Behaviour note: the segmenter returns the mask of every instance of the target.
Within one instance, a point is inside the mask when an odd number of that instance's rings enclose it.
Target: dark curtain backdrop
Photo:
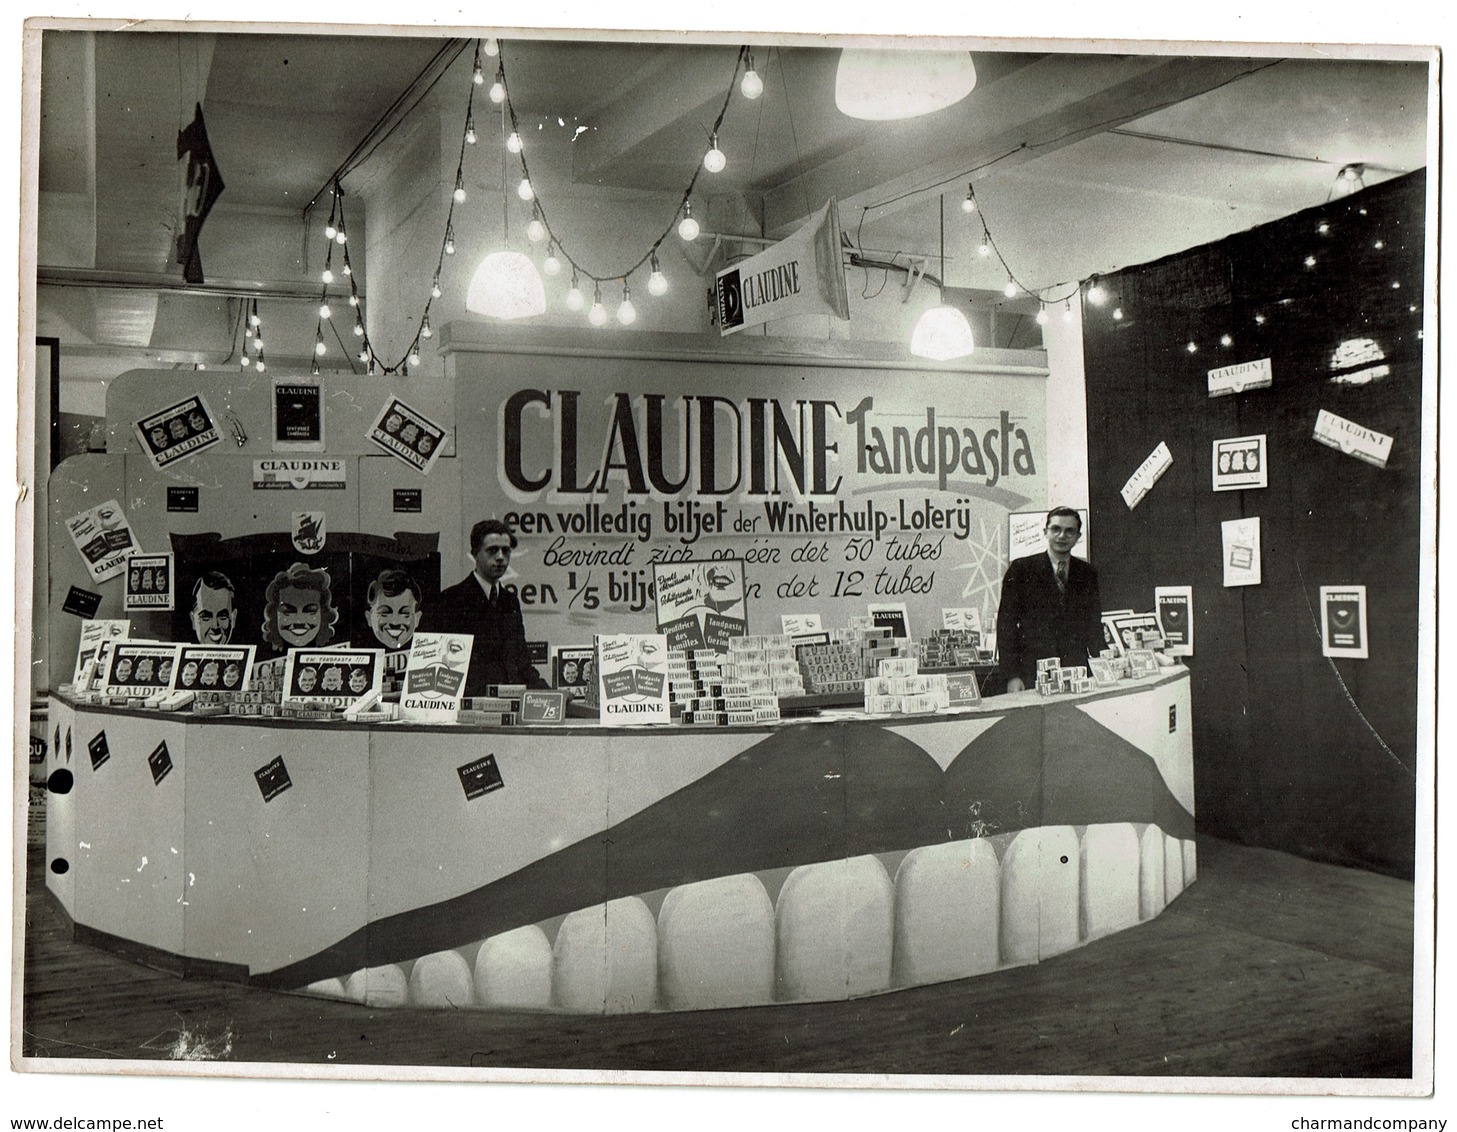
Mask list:
[[[1105,608],[1152,609],[1155,585],[1193,585],[1196,654],[1192,659],[1197,818],[1201,832],[1409,877],[1414,868],[1415,774],[1419,754],[1416,743],[1423,262],[1425,174],[1419,171],[1198,249],[1101,279],[1109,297],[1101,306],[1084,299],[1091,504]],[[1360,584],[1367,588],[1370,659],[1328,659],[1321,654],[1319,587]],[[1210,482],[1213,440],[1262,433],[1268,435],[1268,488],[1216,494]],[[1223,587],[1221,521],[1254,516],[1261,518],[1263,583],[1252,587]],[[1373,467],[1312,439],[1321,408],[1395,438],[1388,466]],[[1273,387],[1215,398],[1206,392],[1209,368],[1270,357]],[[1174,464],[1134,511],[1125,506],[1119,488],[1162,439],[1173,453]]]

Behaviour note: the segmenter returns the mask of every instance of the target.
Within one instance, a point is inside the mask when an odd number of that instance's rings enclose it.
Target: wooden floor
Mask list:
[[[737,1072],[986,1075],[1071,1075],[1408,1079],[1411,1075],[1413,886],[1408,882],[1207,839],[1198,841],[1199,880],[1156,920],[1046,962],[972,979],[841,1003],[600,1018],[465,1011],[379,1010],[158,973],[71,941],[65,917],[43,887],[41,837],[33,819],[28,852],[22,1050],[28,1057],[159,1060],[182,1056],[265,1063],[630,1070],[639,1073]]]

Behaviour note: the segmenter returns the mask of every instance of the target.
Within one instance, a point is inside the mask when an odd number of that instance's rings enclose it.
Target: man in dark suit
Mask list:
[[[518,539],[504,522],[492,518],[477,522],[471,530],[470,543],[475,565],[473,572],[457,584],[444,590],[427,618],[429,632],[471,633],[474,638],[464,697],[485,696],[490,685],[523,684],[535,689],[549,686],[529,661],[521,606],[515,592],[501,584]]]
[[[1013,560],[1004,576],[997,618],[998,671],[1008,677],[1007,692],[1021,691],[1035,683],[1036,661],[1057,656],[1064,667],[1083,665],[1105,647],[1096,569],[1070,554],[1081,535],[1081,518],[1075,509],[1057,506],[1048,513],[1044,530],[1048,546],[1047,552]]]

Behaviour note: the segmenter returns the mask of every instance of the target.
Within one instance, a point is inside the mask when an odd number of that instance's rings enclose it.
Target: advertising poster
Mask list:
[[[92,580],[99,583],[124,573],[126,559],[140,547],[119,501],[113,499],[89,509],[67,520],[67,526],[74,543],[85,561]]]
[[[347,460],[335,457],[289,458],[284,457],[272,457],[252,461],[252,485],[254,490],[345,490],[347,486]]]
[[[1320,593],[1323,655],[1329,657],[1346,657],[1367,659],[1369,655],[1367,631],[1366,587],[1362,586],[1321,586]]]
[[[1192,617],[1192,586],[1161,586],[1155,588],[1155,610],[1165,643],[1165,654],[1172,656],[1194,656],[1194,629]]]
[[[244,691],[249,690],[256,648],[252,645],[184,645],[179,646],[170,689],[174,691]]]
[[[727,653],[729,638],[748,634],[743,561],[722,559],[708,562],[659,563],[653,566],[657,629],[667,638],[671,649],[711,648]]]
[[[298,706],[323,708],[345,706],[369,692],[381,690],[384,665],[384,649],[304,649],[289,649],[284,669],[283,700]]]
[[[1120,490],[1124,500],[1130,511],[1136,507],[1173,463],[1172,456],[1165,442],[1161,441],[1152,453],[1148,456]]]
[[[406,665],[400,703],[400,718],[414,722],[452,723],[457,721],[473,646],[471,634],[417,633],[413,637]]]
[[[96,661],[103,644],[128,638],[130,633],[130,621],[126,619],[97,619],[83,622],[72,682],[79,684],[83,682],[88,665]]]
[[[1363,426],[1323,409],[1318,412],[1313,436],[1318,442],[1379,468],[1386,468],[1392,449],[1394,438]]]
[[[910,638],[909,616],[906,603],[899,603],[872,603],[866,608],[871,624],[874,628],[889,628],[893,637]]]
[[[778,243],[717,273],[715,295],[721,336],[794,315],[819,314],[849,320],[850,310],[844,275],[837,201],[832,198],[799,230]]]
[[[974,608],[952,609],[948,608],[942,610],[942,627],[948,630],[957,631],[970,631],[980,634],[982,630],[981,610]]]
[[[1266,488],[1268,483],[1267,468],[1267,434],[1218,439],[1212,442],[1212,485],[1215,492]]]
[[[1224,587],[1230,587],[1261,584],[1261,572],[1260,519],[1256,517],[1222,522],[1222,532]]]
[[[398,398],[391,398],[385,404],[367,434],[368,439],[383,450],[405,462],[422,474],[428,474],[441,453],[446,435],[445,429]]]
[[[159,471],[220,442],[221,436],[215,418],[203,396],[197,394],[134,423],[134,430],[154,468]]]
[[[1146,632],[1157,634],[1159,630],[1158,618],[1154,612],[1119,614],[1111,615],[1111,624],[1115,642],[1114,646],[1119,655],[1127,656],[1134,650],[1142,648],[1139,635]],[[1063,664],[1081,663],[1081,660],[1073,661],[1063,658]],[[1105,624],[1108,624],[1108,615],[1105,615]]]
[[[1270,357],[1207,370],[1208,394],[1210,398],[1270,387],[1273,382],[1272,362]]]
[[[614,724],[670,723],[667,669],[668,639],[663,634],[607,634],[597,636],[599,716],[603,723]]]
[[[171,610],[174,606],[175,571],[172,553],[154,555],[135,553],[127,559],[123,608],[127,611]]]
[[[111,646],[102,688],[103,694],[110,696],[144,697],[168,690],[173,678],[177,650],[180,646],[150,642],[144,643],[118,639]]]
[[[1047,511],[1026,511],[1013,513],[1008,516],[1008,560],[1047,552],[1048,546],[1045,532]],[[1082,534],[1071,551],[1072,555],[1087,560],[1089,556],[1089,511],[1084,508],[1077,508],[1082,526]]]

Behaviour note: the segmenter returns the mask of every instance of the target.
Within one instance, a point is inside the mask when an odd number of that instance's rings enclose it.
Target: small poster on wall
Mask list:
[[[154,468],[159,471],[220,442],[221,437],[213,415],[205,399],[197,394],[134,423],[134,430]]]
[[[125,574],[124,609],[128,611],[155,610],[170,610],[174,608],[174,562],[172,553],[154,555],[135,553],[128,558]]]
[[[721,559],[708,562],[659,563],[653,565],[657,626],[673,649],[712,648],[726,653],[730,637],[747,635],[746,597],[744,583],[744,562],[739,559]]]
[[[1165,641],[1165,654],[1172,656],[1194,656],[1194,630],[1192,618],[1192,586],[1160,586],[1155,588],[1155,611],[1160,629]]]
[[[106,581],[123,573],[126,567],[126,559],[140,548],[120,503],[114,499],[98,505],[67,520],[67,526],[73,540],[86,563],[89,572],[94,582]]]
[[[1260,519],[1255,517],[1222,522],[1222,534],[1224,586],[1229,587],[1261,584],[1261,535]]]
[[[455,723],[458,717],[474,639],[471,634],[426,633],[416,632],[411,642],[400,702],[400,718],[407,721],[445,723]]]
[[[276,383],[273,389],[273,447],[275,451],[322,451],[324,447],[324,428],[321,389],[317,383],[290,381]]]
[[[1047,511],[1031,512],[1015,512],[1009,514],[1008,560],[1047,552],[1048,548],[1045,532]],[[1089,552],[1089,511],[1084,508],[1078,508],[1082,531],[1071,552],[1075,556],[1088,560]]]
[[[1213,490],[1217,492],[1267,488],[1267,434],[1221,439],[1213,440],[1212,461]]]
[[[395,396],[386,402],[367,434],[367,438],[379,447],[400,459],[422,474],[428,474],[441,453],[446,435],[446,429]]]
[[[178,651],[173,678],[170,689],[174,691],[245,691],[249,689],[256,645],[180,645]]]
[[[1136,507],[1173,463],[1172,456],[1165,442],[1161,441],[1134,473],[1120,490],[1125,502],[1130,510]]]
[[[599,674],[599,717],[603,723],[624,724],[667,723],[671,720],[668,693],[667,664],[668,639],[662,634],[606,634],[596,637]]]
[[[1348,657],[1366,659],[1369,654],[1367,634],[1366,586],[1321,586],[1320,591],[1320,603],[1322,614],[1322,655],[1329,657]]]

